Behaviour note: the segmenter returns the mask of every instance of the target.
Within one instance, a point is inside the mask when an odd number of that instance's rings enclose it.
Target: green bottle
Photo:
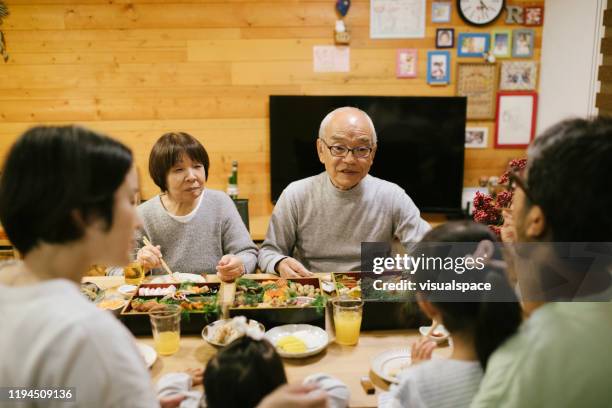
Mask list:
[[[233,199],[237,199],[239,191],[238,190],[238,162],[233,160],[232,165],[232,172],[228,179],[227,194]]]

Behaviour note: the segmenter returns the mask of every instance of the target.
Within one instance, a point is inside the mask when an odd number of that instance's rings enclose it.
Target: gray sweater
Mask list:
[[[216,265],[224,254],[234,254],[241,257],[245,266],[247,273],[252,273],[256,267],[257,259],[257,247],[253,242],[231,198],[223,192],[209,189],[205,189],[202,194],[202,202],[195,215],[189,222],[183,223],[172,218],[163,206],[159,194],[137,207],[143,223],[143,231],[154,245],[160,245],[163,258],[173,272],[208,274],[216,273]],[[142,246],[141,238],[138,246]]]
[[[420,239],[430,228],[429,224],[420,218],[420,212],[404,190],[395,184],[368,175],[353,189],[346,191],[339,190],[332,185],[327,173],[323,173],[291,183],[282,193],[273,211],[265,240],[260,250],[258,262],[261,269],[269,273],[274,273],[275,264],[287,256],[291,256],[302,262],[307,269],[314,272],[348,271],[361,269],[361,242],[391,242],[397,237],[405,246]]]

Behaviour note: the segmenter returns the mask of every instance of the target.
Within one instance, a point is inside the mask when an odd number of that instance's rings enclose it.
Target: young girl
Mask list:
[[[158,396],[163,397],[181,393],[187,397],[181,404],[181,408],[201,407],[218,408],[248,408],[255,407],[268,395],[287,382],[282,359],[271,344],[266,340],[259,337],[247,335],[236,340],[224,348],[208,362],[203,374],[201,370],[194,370],[187,373],[173,373],[163,376],[158,383]],[[313,393],[324,391],[327,395],[327,406],[331,408],[340,408],[348,406],[349,392],[347,386],[333,377],[323,374],[314,374],[305,379],[303,383],[317,386]],[[190,387],[204,383],[205,395],[195,391],[189,391]]]
[[[504,275],[500,252],[494,247],[495,237],[486,226],[469,222],[455,222],[445,224],[432,230],[425,235],[417,253],[426,257],[446,257],[451,243],[459,243],[452,246],[462,252],[452,255],[486,259],[484,269],[463,272],[460,278],[455,270],[436,269],[420,269],[414,274],[417,284],[429,281],[435,282],[468,281],[474,283],[485,282],[491,284],[491,291],[474,292],[464,302],[454,294],[419,291],[417,297],[420,308],[428,317],[445,326],[453,338],[453,350],[449,359],[430,359],[435,343],[425,338],[412,345],[412,362],[417,365],[401,373],[399,386],[392,386],[390,393],[381,396],[380,407],[468,407],[477,391],[490,355],[508,338],[515,333],[521,321],[520,307]]]

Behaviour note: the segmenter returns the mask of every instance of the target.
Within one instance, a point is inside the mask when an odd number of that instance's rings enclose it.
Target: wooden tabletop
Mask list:
[[[332,340],[326,350],[315,356],[302,359],[283,359],[289,382],[294,383],[300,382],[309,375],[316,373],[327,373],[340,379],[348,385],[351,394],[350,407],[377,407],[377,399],[379,394],[388,389],[388,384],[370,370],[370,362],[373,357],[386,350],[409,347],[411,343],[419,338],[417,330],[402,330],[398,331],[386,331],[362,332],[357,346],[342,346],[337,344]],[[178,352],[171,356],[159,356],[151,370],[152,377],[156,381],[161,375],[171,372],[183,371],[187,368],[204,367],[207,361],[218,351],[199,336],[191,335],[182,335],[181,339],[180,348]],[[85,277],[84,281],[93,281],[103,288],[111,291],[123,283],[123,277]],[[367,395],[360,385],[361,376],[369,376],[376,387],[376,393],[372,395]],[[448,346],[439,347],[434,353],[441,356],[449,356],[451,351]],[[153,340],[151,336],[137,337],[137,341],[153,346]],[[229,291],[223,289],[223,298],[229,295]],[[211,281],[216,280],[215,276],[206,276]],[[229,289],[232,285],[224,285]]]

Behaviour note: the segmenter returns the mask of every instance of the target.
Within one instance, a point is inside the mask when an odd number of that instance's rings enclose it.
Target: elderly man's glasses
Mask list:
[[[526,181],[521,174],[521,171],[516,170],[508,172],[508,181],[509,179],[508,188],[512,191],[517,185],[523,191],[530,202],[535,203],[532,196],[530,192]]]
[[[350,151],[355,158],[367,158],[371,153],[373,149],[372,147],[368,147],[362,146],[353,148],[349,148],[345,146],[339,145],[335,145],[329,146],[322,138],[318,138],[325,144],[325,146],[329,149],[332,156],[337,157],[346,157]]]

